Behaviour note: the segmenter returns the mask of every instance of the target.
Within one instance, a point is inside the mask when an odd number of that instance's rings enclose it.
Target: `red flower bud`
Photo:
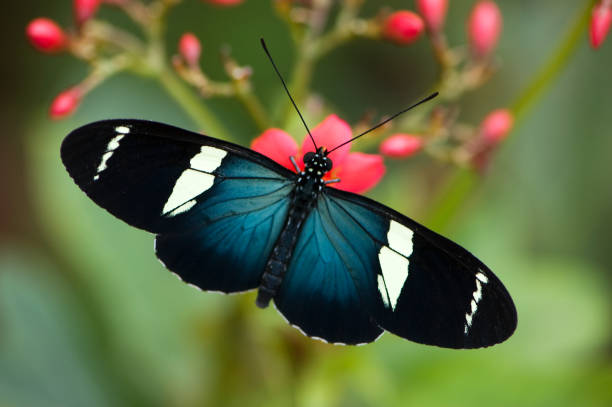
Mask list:
[[[199,60],[201,53],[201,45],[199,39],[192,33],[184,33],[181,37],[179,41],[178,49],[180,54],[187,64],[193,67],[198,65]]]
[[[380,152],[387,156],[397,158],[403,158],[411,156],[423,147],[423,141],[422,137],[408,134],[397,133],[384,140],[380,147]]]
[[[484,56],[490,54],[497,44],[499,36],[501,32],[502,24],[502,15],[496,3],[489,0],[484,0],[477,3],[473,9],[469,20],[468,29],[471,46],[474,53],[479,56]]]
[[[52,20],[45,18],[37,18],[29,23],[26,29],[26,35],[34,47],[43,52],[53,53],[63,50],[67,44],[67,38],[63,30]]]
[[[602,1],[599,5],[594,6],[591,19],[590,30],[590,40],[591,46],[595,49],[599,48],[605,39],[610,28],[612,20],[612,10],[609,4],[605,4]]]
[[[101,0],[73,0],[73,6],[75,18],[77,25],[82,25],[86,21],[93,17],[96,13],[100,5]]]
[[[237,5],[243,2],[243,0],[204,0],[204,1],[214,5],[223,6],[232,6]]]
[[[415,41],[422,34],[424,27],[424,23],[420,16],[410,11],[398,11],[391,14],[384,23],[382,30],[382,34],[384,38],[399,45],[407,45]]]
[[[514,118],[511,112],[506,109],[499,109],[491,112],[484,119],[480,126],[480,134],[484,141],[491,144],[497,144],[505,138],[512,128],[514,123]]]
[[[81,100],[82,96],[82,92],[77,88],[71,88],[57,95],[53,101],[51,105],[49,110],[49,114],[52,119],[60,119],[65,117],[71,114],[75,111],[79,104]]]
[[[417,0],[417,9],[425,21],[427,26],[430,31],[439,31],[444,23],[448,5],[448,0]]]

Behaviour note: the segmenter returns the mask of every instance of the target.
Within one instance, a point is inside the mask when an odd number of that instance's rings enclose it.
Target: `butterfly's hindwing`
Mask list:
[[[166,267],[179,275],[181,279],[205,290],[232,292],[242,291],[258,287],[263,268],[272,248],[285,220],[289,203],[288,196],[293,184],[276,181],[254,182],[254,180],[234,179],[220,182],[212,188],[210,192],[199,198],[197,203],[190,211],[188,216],[191,220],[191,226],[184,225],[184,232],[162,234],[156,237],[156,254]]]
[[[474,348],[488,346],[501,342],[511,335],[516,326],[516,312],[512,301],[504,286],[487,267],[467,251],[454,243],[394,211],[364,197],[337,190],[327,189],[326,194],[335,207],[349,216],[362,232],[358,239],[370,238],[379,249],[368,251],[376,281],[360,289],[362,301],[378,325],[395,334],[420,343],[453,348]]]
[[[307,218],[297,242],[288,270],[275,301],[277,308],[291,324],[296,326],[309,336],[316,337],[332,343],[356,344],[370,342],[376,339],[383,331],[373,320],[360,297],[361,293],[373,280],[369,270],[372,265],[367,253],[374,248],[371,240],[358,240],[351,238],[362,231],[355,225],[347,222],[342,213],[332,213],[329,209],[327,200],[320,196],[318,203]]]

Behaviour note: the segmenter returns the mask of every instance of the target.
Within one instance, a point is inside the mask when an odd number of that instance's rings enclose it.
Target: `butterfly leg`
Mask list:
[[[339,178],[335,178],[337,179],[333,179],[325,181],[324,180],[324,184],[326,184],[337,183],[341,181]]]
[[[297,173],[300,173],[301,171],[296,161],[294,156],[289,156],[290,160],[294,167]]]

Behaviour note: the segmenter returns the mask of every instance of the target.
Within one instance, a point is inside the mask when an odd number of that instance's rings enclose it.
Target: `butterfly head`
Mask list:
[[[332,169],[333,163],[331,159],[326,156],[326,151],[324,147],[319,147],[316,152],[308,152],[304,155],[303,159],[305,166],[305,173],[313,173],[320,177]]]

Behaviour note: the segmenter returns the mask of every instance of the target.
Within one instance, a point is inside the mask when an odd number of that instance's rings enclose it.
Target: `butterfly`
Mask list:
[[[356,344],[372,342],[385,331],[419,343],[451,348],[479,348],[501,343],[514,332],[517,322],[516,309],[508,292],[491,270],[465,249],[407,217],[369,198],[329,187],[322,177],[333,168],[333,155],[323,145],[303,157],[305,168],[294,172],[248,148],[164,124],[139,120],[107,120],[92,123],[72,131],[61,144],[61,158],[68,172],[75,182],[94,202],[128,224],[155,234],[155,253],[164,265],[183,280],[204,290],[231,293],[258,289],[257,305],[265,308],[271,301],[287,321],[307,335],[333,343]]]

